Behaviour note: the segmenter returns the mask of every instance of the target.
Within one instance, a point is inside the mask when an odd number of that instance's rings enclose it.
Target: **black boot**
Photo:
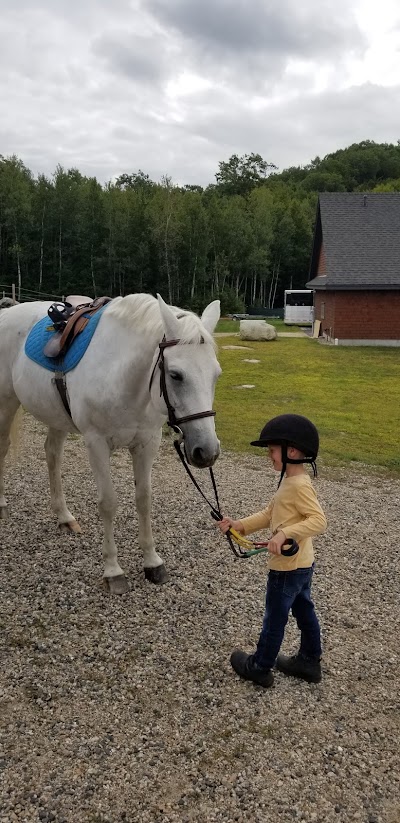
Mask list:
[[[236,673],[243,678],[251,681],[265,688],[271,687],[274,681],[274,677],[272,671],[269,669],[263,669],[254,663],[254,655],[249,655],[237,648],[232,654],[230,660],[232,666]]]
[[[279,653],[276,663],[276,668],[281,672],[287,675],[297,677],[311,683],[319,683],[322,678],[321,665],[320,660],[313,658],[308,658],[299,652],[296,656],[286,656]]]

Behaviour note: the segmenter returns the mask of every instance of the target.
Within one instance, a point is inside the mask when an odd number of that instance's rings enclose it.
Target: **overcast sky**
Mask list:
[[[219,162],[233,155],[257,152],[281,169],[300,164],[364,139],[393,143],[400,139],[400,2],[389,0],[0,0],[0,155],[17,154],[34,173],[52,174],[58,162],[66,168],[73,167],[104,182],[121,173],[141,169],[157,181],[166,173],[178,184],[214,182]]]

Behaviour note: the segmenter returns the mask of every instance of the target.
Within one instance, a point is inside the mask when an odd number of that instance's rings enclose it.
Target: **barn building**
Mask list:
[[[320,332],[327,341],[345,345],[375,345],[400,346],[400,193],[324,193],[319,195],[309,280],[306,285],[314,291],[314,320],[320,321]]]

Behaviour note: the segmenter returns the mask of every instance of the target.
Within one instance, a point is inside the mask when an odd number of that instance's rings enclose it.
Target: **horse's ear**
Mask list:
[[[179,338],[179,324],[175,314],[169,306],[165,302],[159,294],[157,294],[157,298],[164,329],[166,340],[174,340]]]
[[[215,300],[208,305],[203,312],[201,318],[202,323],[210,334],[212,334],[220,318],[220,300]]]

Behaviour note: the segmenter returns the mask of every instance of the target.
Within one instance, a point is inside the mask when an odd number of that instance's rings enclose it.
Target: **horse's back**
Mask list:
[[[34,324],[46,314],[51,302],[34,301],[29,303],[23,303],[0,311],[0,377],[4,375],[4,371],[8,372],[18,355],[24,347],[27,335]]]
[[[24,303],[14,306],[0,312],[0,347],[5,346],[8,348],[14,339],[20,343],[24,342],[25,337],[36,322],[46,315],[51,302],[35,301],[34,302]]]

